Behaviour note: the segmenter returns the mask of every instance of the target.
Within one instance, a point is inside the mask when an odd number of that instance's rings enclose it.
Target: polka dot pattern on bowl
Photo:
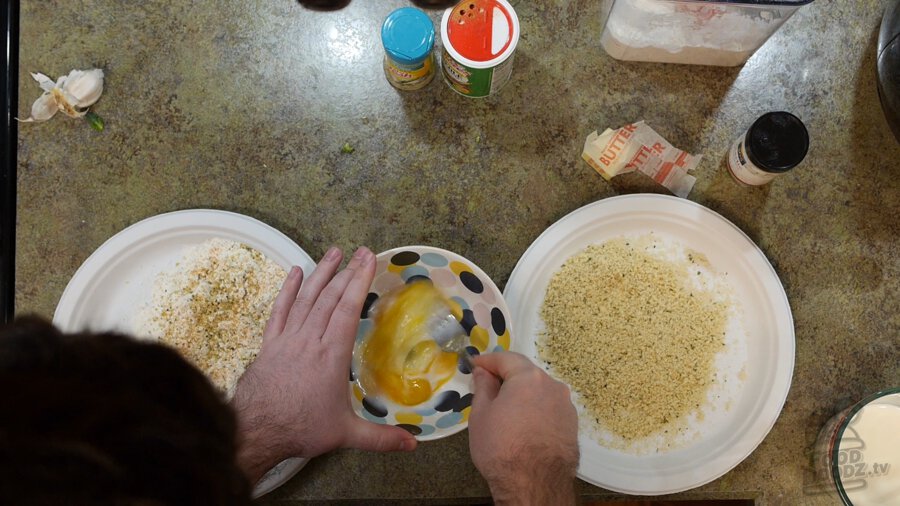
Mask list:
[[[471,262],[457,254],[437,248],[421,246],[410,246],[390,250],[377,255],[376,275],[362,311],[357,343],[366,338],[373,325],[369,312],[382,295],[406,283],[421,281],[430,282],[444,293],[463,315],[461,322],[469,337],[467,352],[471,355],[509,350],[511,343],[509,311],[500,291],[488,276]],[[439,439],[463,430],[467,427],[472,398],[472,386],[471,371],[463,360],[459,361],[455,375],[427,401],[417,406],[403,406],[385,399],[366,397],[356,382],[357,361],[355,357],[350,374],[351,401],[354,409],[361,417],[376,423],[396,425],[405,429],[421,440]]]

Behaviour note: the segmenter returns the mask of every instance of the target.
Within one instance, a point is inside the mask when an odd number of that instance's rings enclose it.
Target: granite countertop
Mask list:
[[[439,79],[420,92],[398,93],[383,79],[379,22],[404,0],[353,0],[340,12],[312,12],[291,1],[154,2],[22,0],[19,111],[24,118],[39,91],[27,72],[41,71],[55,78],[73,68],[102,67],[106,72],[106,91],[94,110],[107,120],[104,133],[61,115],[47,123],[19,127],[16,311],[51,316],[64,287],[79,265],[108,237],[143,218],[182,208],[218,208],[255,216],[286,233],[316,258],[333,243],[348,249],[364,243],[376,251],[409,244],[428,244],[456,251],[478,264],[503,287],[519,257],[544,228],[578,207],[616,194],[665,191],[635,173],[605,182],[579,158],[584,140],[591,131],[643,119],[676,146],[704,155],[690,199],[715,210],[742,228],[765,252],[781,278],[793,309],[797,351],[792,390],[776,426],[753,454],[724,477],[676,498],[755,498],[761,504],[827,504],[810,477],[809,450],[821,425],[834,413],[868,393],[900,383],[900,241],[900,146],[890,133],[879,105],[874,78],[877,30],[886,0],[818,1],[801,9],[743,68],[719,68],[619,62],[600,49],[601,2],[590,0],[514,2],[523,27],[511,82],[497,96],[479,101],[458,96]],[[269,504],[329,499],[475,498],[488,496],[486,486],[468,459],[466,433],[424,445],[413,455],[378,455],[344,450],[314,460],[294,479],[265,499]],[[792,110],[810,127],[811,153],[800,167],[761,189],[738,186],[723,165],[730,143],[762,112]],[[583,493],[619,497],[582,483]],[[356,150],[342,153],[345,142]]]

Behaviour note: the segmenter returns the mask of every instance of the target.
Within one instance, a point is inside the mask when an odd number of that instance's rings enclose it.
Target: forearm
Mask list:
[[[239,447],[238,452],[238,465],[251,484],[255,485],[265,473],[283,459],[278,456],[277,448],[273,448],[270,441],[266,441],[266,435],[253,430],[239,429],[238,440]]]
[[[492,479],[488,482],[495,505],[503,506],[507,505],[542,506],[550,505],[568,506],[577,504],[574,471],[567,466],[554,466],[550,465],[535,471],[519,471],[512,475],[508,474],[504,477]]]
[[[274,424],[272,416],[267,414],[265,401],[260,398],[258,379],[251,368],[242,377],[231,403],[236,415],[237,423],[238,464],[251,484],[256,484],[265,473],[284,458],[287,445],[278,437],[290,432]]]
[[[570,479],[546,488],[530,487],[516,491],[508,491],[501,489],[495,492],[493,487],[491,491],[495,506],[546,506],[550,505],[557,506],[573,506],[578,504],[575,492],[574,479]]]

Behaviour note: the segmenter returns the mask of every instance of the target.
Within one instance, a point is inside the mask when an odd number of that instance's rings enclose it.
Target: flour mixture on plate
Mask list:
[[[172,346],[206,374],[215,385],[230,397],[239,378],[256,356],[261,346],[263,332],[273,303],[286,273],[281,267],[258,251],[244,244],[219,238],[214,238],[187,249],[174,269],[160,273],[156,279],[150,304],[141,310],[135,323],[136,333],[156,338],[161,342]]]

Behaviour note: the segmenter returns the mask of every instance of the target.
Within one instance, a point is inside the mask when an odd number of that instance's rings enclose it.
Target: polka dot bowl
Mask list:
[[[377,255],[376,275],[366,301],[356,339],[358,345],[369,333],[374,325],[368,312],[380,296],[406,283],[428,279],[463,310],[462,324],[469,336],[469,346],[465,349],[470,355],[509,350],[511,335],[509,312],[501,292],[481,269],[460,255],[438,248],[422,246],[409,246],[388,250]],[[365,397],[356,382],[358,364],[354,360],[350,375],[351,401],[354,409],[359,416],[376,423],[397,425],[409,431],[420,441],[439,439],[467,429],[472,397],[472,381],[471,372],[463,360],[459,360],[454,376],[427,401],[415,406],[405,406],[383,398]]]

